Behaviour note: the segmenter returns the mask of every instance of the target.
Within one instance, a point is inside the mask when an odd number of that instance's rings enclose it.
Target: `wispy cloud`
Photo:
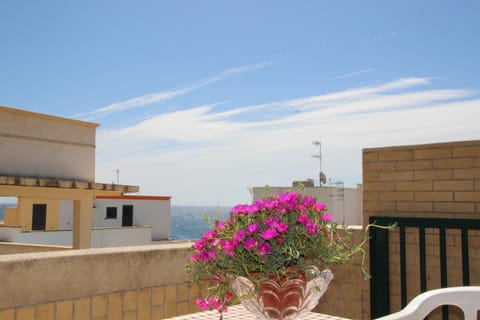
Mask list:
[[[348,78],[363,74],[368,73],[373,71],[375,69],[369,68],[358,71],[352,72],[345,74],[340,75],[335,77],[335,79],[339,79]]]
[[[119,112],[129,109],[166,101],[190,93],[203,87],[205,87],[235,75],[264,68],[276,63],[271,61],[269,62],[262,62],[250,65],[246,65],[228,69],[210,77],[198,81],[192,84],[179,89],[163,91],[145,95],[138,97],[115,103],[99,108],[90,112],[74,115],[75,118],[81,118],[85,120],[92,120],[97,119]]]
[[[399,109],[424,108],[436,102],[444,102],[469,97],[474,93],[467,90],[429,90],[405,92],[396,92],[409,88],[413,88],[429,83],[428,78],[407,78],[396,80],[376,86],[359,88],[335,93],[240,107],[225,111],[215,112],[217,106],[228,103],[227,101],[198,106],[189,109],[164,113],[143,120],[133,125],[118,129],[102,129],[102,137],[112,137],[108,145],[115,149],[115,141],[124,144],[129,141],[138,146],[145,142],[154,143],[162,140],[175,141],[182,143],[209,142],[225,141],[248,135],[248,130],[260,131],[264,130],[268,131],[280,126],[314,123],[318,121],[337,121],[341,117],[360,114],[375,114],[394,111]],[[275,112],[275,110],[290,111],[282,113],[277,117],[267,117],[263,119],[261,117]],[[257,118],[254,122],[249,114],[260,112]]]
[[[321,140],[324,154],[324,171],[330,176],[344,178],[346,186],[361,182],[361,149],[374,146],[423,143],[478,138],[477,120],[480,116],[480,100],[473,91],[453,89],[439,89],[423,88],[432,81],[428,78],[404,78],[369,87],[362,87],[328,94],[240,107],[225,111],[216,111],[219,103],[198,106],[190,109],[159,114],[119,130],[100,127],[98,134],[97,165],[97,180],[101,181],[104,176],[114,173],[113,168],[129,168],[122,171],[125,182],[140,184],[142,192],[165,193],[172,195],[175,203],[215,203],[216,199],[208,199],[217,195],[222,197],[222,203],[234,204],[242,194],[247,202],[249,197],[246,187],[266,185],[287,185],[293,180],[313,177],[318,164],[310,158],[312,140]],[[279,110],[285,111],[278,117],[271,119],[256,119],[257,113],[272,114]],[[209,188],[204,187],[208,181]]]
[[[399,32],[395,31],[385,34],[381,34],[377,35],[376,36],[372,38],[372,41],[386,40],[386,39],[398,36],[399,34]]]

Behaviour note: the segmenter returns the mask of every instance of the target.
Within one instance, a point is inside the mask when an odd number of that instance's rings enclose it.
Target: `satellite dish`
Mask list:
[[[323,173],[325,172],[320,172],[320,182],[324,184],[326,184],[327,180],[327,178],[325,174]]]

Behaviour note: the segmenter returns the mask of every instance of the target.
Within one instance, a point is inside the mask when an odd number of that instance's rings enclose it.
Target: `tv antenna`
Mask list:
[[[312,144],[319,147],[319,151],[318,154],[315,154],[311,156],[318,159],[319,159],[319,186],[322,186],[322,183],[325,184],[327,180],[326,176],[322,171],[322,161],[321,142],[319,141],[312,141]]]

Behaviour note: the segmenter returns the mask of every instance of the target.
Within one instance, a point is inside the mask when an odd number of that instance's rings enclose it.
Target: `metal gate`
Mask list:
[[[457,285],[470,285],[472,275],[469,256],[469,242],[478,250],[480,250],[479,232],[474,230],[480,230],[480,220],[468,219],[399,218],[395,217],[378,217],[372,216],[369,222],[381,225],[389,225],[396,222],[399,229],[393,231],[377,228],[370,228],[370,271],[372,276],[371,281],[371,317],[376,318],[391,313],[391,280],[390,260],[399,261],[400,297],[402,308],[406,306],[408,289],[407,280],[419,282],[420,292],[409,294],[418,294],[427,290],[448,286],[450,271],[454,267],[458,269],[461,263],[461,270],[457,270],[455,274],[461,274],[461,280],[455,279],[449,281],[461,281]],[[427,277],[428,268],[432,265],[439,266],[439,283],[432,283],[431,277]],[[413,264],[407,264],[407,246],[416,254],[408,256],[419,263]],[[448,307],[442,307],[442,319],[448,319]],[[451,247],[449,251],[453,251],[454,258],[447,256],[447,246]],[[432,247],[439,250],[433,257],[430,253]],[[396,241],[392,244],[392,232],[396,232]],[[474,282],[478,284],[479,278],[475,276]],[[435,242],[435,247],[428,243],[432,241]],[[410,241],[407,243],[407,234]],[[449,267],[449,261],[453,265]],[[475,275],[479,273],[476,269]]]

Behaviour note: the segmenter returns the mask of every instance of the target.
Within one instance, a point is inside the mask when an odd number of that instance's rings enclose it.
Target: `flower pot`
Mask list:
[[[320,272],[316,267],[310,267],[308,274],[301,274],[283,281],[273,278],[267,280],[259,283],[257,287],[248,279],[240,276],[235,278],[232,285],[235,293],[240,299],[243,306],[261,320],[281,320],[300,319],[317,305],[320,298],[326,291],[329,283],[334,276],[329,269]]]

